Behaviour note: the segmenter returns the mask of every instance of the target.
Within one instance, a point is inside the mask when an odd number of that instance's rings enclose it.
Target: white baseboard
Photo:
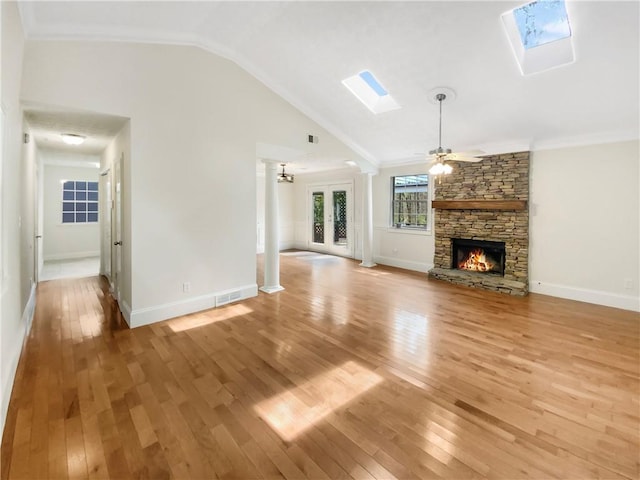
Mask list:
[[[237,294],[233,301],[237,301],[257,296],[258,292],[257,284],[252,284],[224,291],[220,291],[183,300],[155,306],[138,309],[130,310],[128,324],[132,328],[150,324],[164,320],[216,307],[218,298],[233,293]],[[127,316],[123,310],[123,315]]]
[[[3,356],[8,359],[9,364],[6,371],[6,375],[3,379],[2,390],[2,399],[0,423],[1,431],[4,432],[7,414],[13,386],[21,353],[23,342],[16,342],[10,346],[12,351],[7,355],[6,352]],[[21,335],[22,339],[26,338],[26,325],[23,325]]]
[[[292,240],[286,240],[284,241],[280,241],[279,245],[279,249],[280,251],[287,250],[295,248],[295,242]]]
[[[309,246],[306,241],[295,241],[293,242],[293,246],[292,248],[299,250],[308,250]]]
[[[85,258],[98,257],[100,256],[100,250],[96,251],[74,252],[69,253],[57,254],[49,254],[44,256],[44,261],[68,260]]]
[[[25,336],[29,334],[35,312],[36,302],[36,290],[37,284],[32,281],[31,286],[30,294],[22,316],[22,322],[26,325]]]
[[[283,241],[279,243],[279,251],[282,251],[297,248],[295,243],[292,241]],[[259,254],[264,254],[265,252],[265,246],[263,245],[257,245],[257,248],[256,253]]]
[[[379,264],[405,269],[425,273],[427,273],[429,269],[433,268],[433,264],[404,260],[396,258],[383,256],[374,256],[373,261]]]
[[[529,286],[529,292],[536,293],[573,300],[629,310],[634,311],[640,311],[640,298],[637,297],[580,288],[569,286],[553,284],[535,280],[531,280]]]
[[[131,323],[131,308],[126,301],[122,300],[120,301],[116,300],[119,306],[121,312],[125,320],[131,329],[132,326]],[[114,298],[116,298],[115,295]]]
[[[35,311],[36,299],[36,284],[32,282],[30,295],[22,315],[20,325],[20,330],[17,341],[10,344],[11,351],[8,355],[3,351],[3,360],[8,359],[9,365],[2,378],[2,392],[0,418],[0,442],[2,439],[11,395],[23,346],[31,327]]]

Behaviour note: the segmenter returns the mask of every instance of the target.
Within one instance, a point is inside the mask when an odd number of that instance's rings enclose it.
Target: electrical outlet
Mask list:
[[[191,283],[189,282],[184,282],[182,285],[183,289],[183,293],[187,293],[190,292],[191,288]]]
[[[627,279],[624,279],[624,288],[628,290],[631,290],[633,287],[633,280],[629,278],[625,278]]]

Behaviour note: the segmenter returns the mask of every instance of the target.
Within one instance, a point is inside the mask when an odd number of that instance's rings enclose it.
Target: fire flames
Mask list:
[[[495,268],[495,264],[487,259],[483,249],[476,249],[471,251],[470,251],[466,259],[459,263],[458,268],[464,270],[468,270],[482,272],[487,272],[491,271]]]

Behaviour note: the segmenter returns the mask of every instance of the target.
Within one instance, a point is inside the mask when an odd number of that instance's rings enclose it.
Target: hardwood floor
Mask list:
[[[506,478],[639,478],[640,416],[640,316],[636,313],[537,295],[517,298],[440,283],[422,275],[384,267],[365,269],[352,260],[300,252],[282,254],[282,292],[132,330],[125,326],[101,278],[41,282],[33,326],[20,361],[2,444],[2,479],[13,478],[302,478]]]

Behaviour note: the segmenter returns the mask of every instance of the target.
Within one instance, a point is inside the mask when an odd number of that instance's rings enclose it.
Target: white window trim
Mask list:
[[[390,224],[383,227],[373,227],[376,229],[383,229],[390,233],[417,235],[432,235],[434,218],[434,209],[432,208],[433,192],[433,185],[435,177],[426,172],[424,173],[390,175],[388,178],[388,185],[392,185],[389,191],[389,198],[387,202],[389,210],[388,220]],[[392,179],[396,177],[407,176],[411,176],[413,175],[427,175],[428,179],[428,183],[427,187],[428,191],[427,208],[428,215],[426,228],[410,227],[403,226],[397,227],[393,225],[393,188]]]

